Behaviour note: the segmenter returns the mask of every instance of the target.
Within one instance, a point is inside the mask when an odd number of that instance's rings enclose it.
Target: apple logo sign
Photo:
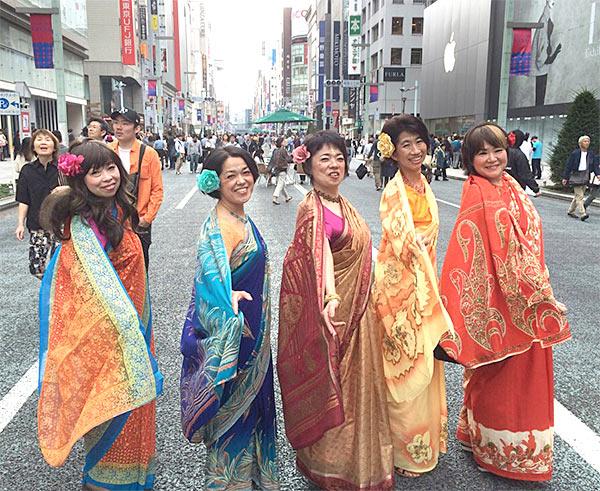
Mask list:
[[[445,48],[443,60],[444,64],[444,68],[446,73],[452,72],[454,68],[456,59],[455,60],[455,55],[456,41],[454,41],[454,32],[452,32],[450,39]]]

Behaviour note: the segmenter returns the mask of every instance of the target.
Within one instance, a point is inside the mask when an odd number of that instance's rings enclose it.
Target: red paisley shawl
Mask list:
[[[310,191],[298,208],[295,235],[284,259],[279,314],[278,359],[277,366],[282,395],[286,433],[291,444],[296,449],[304,448],[320,440],[326,431],[345,422],[339,375],[339,364],[355,329],[365,311],[370,287],[371,265],[371,241],[368,227],[349,202],[342,198],[341,203],[345,226],[342,236],[331,246],[334,259],[337,293],[343,298],[336,314],[336,320],[345,322],[336,339],[331,336],[321,318],[325,290],[324,245],[325,237],[323,207],[317,195]]]
[[[537,341],[544,348],[570,339],[570,330],[566,318],[559,309],[550,284],[548,271],[544,260],[542,223],[537,211],[518,183],[505,173],[500,186],[495,186],[486,179],[478,176],[470,176],[464,184],[459,214],[449,244],[441,276],[441,293],[448,312],[454,324],[456,335],[447,333],[441,342],[442,347],[453,357],[466,367],[473,368],[495,362],[526,351]]]

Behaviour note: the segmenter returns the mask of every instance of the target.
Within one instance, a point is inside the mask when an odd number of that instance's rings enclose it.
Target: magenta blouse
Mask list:
[[[330,243],[335,241],[342,235],[344,228],[344,218],[339,216],[335,213],[327,208],[328,207],[323,206],[324,217],[325,233]]]

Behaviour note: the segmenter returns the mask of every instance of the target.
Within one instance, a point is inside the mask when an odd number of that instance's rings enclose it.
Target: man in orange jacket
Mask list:
[[[163,200],[163,187],[160,160],[157,152],[151,147],[143,144],[135,137],[140,128],[140,118],[137,112],[127,109],[111,113],[116,140],[110,146],[119,156],[132,181],[132,191],[136,198],[136,205],[139,216],[139,225],[136,231],[140,239],[142,246],[147,270],[149,263],[149,249],[151,242],[151,225],[158,212]]]

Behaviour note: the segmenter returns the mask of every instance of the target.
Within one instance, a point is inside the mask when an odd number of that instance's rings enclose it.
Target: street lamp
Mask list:
[[[115,82],[115,86],[120,92],[120,101],[121,111],[125,110],[124,109],[124,98],[123,89],[128,85],[121,81],[117,81]]]
[[[404,115],[405,111],[405,107],[407,98],[405,94],[407,92],[409,92],[417,89],[417,85],[415,82],[415,86],[407,88],[403,87],[400,88],[402,104],[402,112]]]

